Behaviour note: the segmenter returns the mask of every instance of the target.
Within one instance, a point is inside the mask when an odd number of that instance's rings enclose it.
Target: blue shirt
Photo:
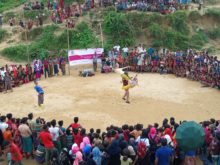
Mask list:
[[[158,165],[169,165],[169,161],[171,157],[173,154],[173,152],[171,148],[167,146],[159,148],[156,152],[156,158],[158,158]]]
[[[40,94],[44,94],[44,92],[42,88],[43,87],[41,87],[37,85],[33,88],[37,91],[36,92]]]

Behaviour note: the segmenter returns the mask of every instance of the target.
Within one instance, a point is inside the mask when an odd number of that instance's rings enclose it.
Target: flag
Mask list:
[[[60,0],[60,6],[63,10],[64,6],[64,0]]]

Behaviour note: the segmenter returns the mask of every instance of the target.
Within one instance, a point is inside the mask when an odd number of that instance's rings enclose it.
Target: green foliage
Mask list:
[[[7,31],[3,29],[0,29],[0,43],[4,40],[7,35]]]
[[[37,10],[26,10],[25,9],[24,14],[25,19],[36,19],[37,16],[39,16],[39,14],[43,14],[44,15],[43,18],[45,20],[51,15],[51,11],[45,10],[39,10],[41,11]]]
[[[188,26],[187,23],[187,13],[183,11],[178,11],[172,14],[170,14],[166,16],[171,25],[172,28],[177,31],[183,34],[188,35],[190,31]]]
[[[155,23],[153,23],[149,26],[148,30],[149,28],[150,35],[151,37],[159,39],[162,39],[164,34],[162,33],[164,33],[162,28],[159,24]]]
[[[1,0],[0,3],[0,13],[1,13],[7,10],[11,9],[20,5],[26,2],[26,0]]]
[[[8,12],[4,14],[4,18],[3,20],[6,24],[8,22],[10,18],[13,18],[17,16],[14,12]]]
[[[215,28],[209,31],[208,34],[209,37],[214,40],[219,39],[220,39],[220,27],[216,28]]]
[[[38,38],[43,32],[43,28],[41,27],[37,27],[39,28],[35,28],[27,32],[27,38],[30,42],[31,39],[32,41]],[[22,32],[21,37],[21,38],[24,42],[26,40],[26,36],[25,32]]]
[[[206,42],[206,39],[203,34],[199,33],[198,33],[194,35],[193,35],[190,40],[190,44],[189,42],[190,47],[197,49],[201,49]]]
[[[67,50],[68,49],[67,30],[63,31],[62,35],[57,36],[53,34],[58,28],[58,27],[54,25],[50,26],[46,26],[48,27],[34,29],[28,33],[28,37],[33,37],[31,38],[35,41],[31,43],[33,44],[28,45],[28,53],[31,59],[41,56],[41,52],[54,51],[58,52],[63,49]],[[85,22],[80,22],[82,23],[78,24],[74,30],[69,30],[70,45],[70,49],[81,48],[97,47],[101,45],[99,41],[94,35],[92,31],[89,27]],[[3,55],[8,57],[10,59],[17,60],[15,61],[20,61],[27,60],[27,46],[23,45],[19,45],[19,46],[12,47],[4,49],[3,54]]]
[[[118,13],[114,11],[110,11],[104,18],[104,32],[108,37],[108,38],[112,43],[116,43],[122,45],[130,45],[134,44],[135,38],[134,39],[133,27],[129,22],[125,14],[121,13]]]
[[[220,10],[216,8],[217,9],[213,8],[212,9],[208,9],[206,13],[207,16],[212,17],[217,20],[219,21],[220,19]]]
[[[27,56],[26,52],[27,46],[23,45],[17,45],[19,46],[10,47],[3,50],[3,52],[4,56],[5,56],[12,60],[17,61],[23,61],[27,60]]]
[[[189,19],[192,21],[196,21],[201,18],[202,18],[201,14],[197,11],[193,11],[189,13]]]

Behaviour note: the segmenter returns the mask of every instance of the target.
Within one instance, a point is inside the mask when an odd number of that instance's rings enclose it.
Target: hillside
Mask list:
[[[157,48],[166,48],[172,50],[184,50],[191,48],[199,50],[208,49],[210,53],[218,55],[220,51],[220,3],[211,4],[207,2],[205,7],[199,11],[197,9],[198,5],[194,4],[187,6],[187,9],[179,10],[172,14],[162,15],[157,13],[133,11],[123,12],[116,12],[114,7],[98,8],[83,12],[82,16],[78,18],[76,17],[69,18],[76,23],[75,28],[67,30],[65,22],[61,24],[56,25],[50,20],[51,12],[46,9],[37,11],[23,11],[23,5],[14,4],[15,9],[5,10],[6,6],[2,9],[0,4],[0,12],[3,11],[4,23],[0,32],[0,55],[12,60],[19,61],[26,61],[38,57],[43,57],[51,54],[66,55],[66,51],[68,48],[68,33],[70,41],[69,43],[70,49],[79,48],[98,47],[102,47],[101,27],[102,27],[105,51],[111,49],[114,44],[126,45],[133,47],[141,43],[142,43],[148,47],[151,46]],[[39,13],[44,13],[44,25],[40,27],[33,26],[31,30],[26,31],[18,26],[9,27],[8,21],[12,16],[18,21],[19,19],[26,21],[30,19],[35,20]],[[26,1],[25,0],[20,2],[22,3]]]

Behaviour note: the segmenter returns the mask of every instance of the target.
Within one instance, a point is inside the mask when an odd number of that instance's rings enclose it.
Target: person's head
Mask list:
[[[69,129],[66,130],[66,135],[71,135],[71,134]]]
[[[56,126],[56,120],[54,118],[51,122],[51,126],[54,127]]]
[[[5,122],[6,120],[6,116],[1,116],[0,120],[1,122]]]
[[[215,123],[215,119],[213,118],[211,118],[210,121],[213,125]]]
[[[94,133],[94,129],[92,127],[90,130],[91,135],[92,134]]]
[[[85,136],[86,134],[86,129],[84,128],[82,128],[80,133],[81,133],[82,136]]]
[[[21,123],[23,124],[27,124],[27,118],[25,117],[26,118],[22,118]]]
[[[46,131],[48,131],[48,125],[46,124],[43,125],[43,130]]]
[[[33,119],[33,113],[29,113],[28,115],[28,119],[31,120]]]
[[[175,118],[173,117],[171,117],[170,119],[170,123],[173,127],[175,123]]]
[[[143,126],[142,124],[137,124],[135,128],[136,128],[137,132],[138,131],[142,130]]]
[[[101,133],[101,130],[100,129],[96,129],[96,133],[99,134]]]
[[[74,123],[78,123],[79,119],[78,117],[74,117]]]
[[[61,128],[63,125],[63,120],[60,120],[59,122],[58,120],[58,124]]]
[[[122,126],[122,130],[128,130],[128,125],[126,124]]]
[[[161,140],[161,144],[162,146],[166,146],[167,144],[167,139],[163,138]]]
[[[168,123],[168,119],[166,117],[163,121],[163,126],[167,125]]]
[[[8,120],[11,120],[12,118],[12,114],[10,113],[9,112],[6,116]]]
[[[78,129],[76,128],[73,129],[73,134],[76,135],[78,134]]]
[[[154,127],[157,129],[159,126],[159,124],[158,123],[154,123]]]

